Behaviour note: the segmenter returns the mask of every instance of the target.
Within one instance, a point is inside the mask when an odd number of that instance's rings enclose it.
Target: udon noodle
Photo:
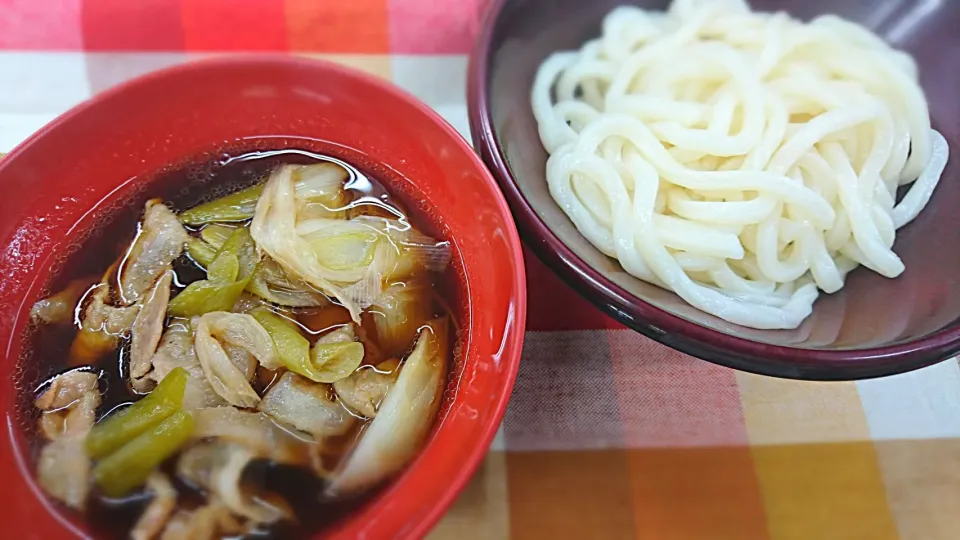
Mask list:
[[[548,157],[546,171],[551,195],[580,231],[599,250],[618,261],[631,275],[672,291],[697,308],[733,323],[760,329],[795,329],[811,312],[820,289],[830,294],[842,288],[846,274],[860,264],[891,279],[904,271],[903,261],[892,251],[896,230],[913,220],[928,202],[948,159],[947,141],[931,128],[926,100],[917,80],[917,68],[909,54],[895,50],[865,28],[830,15],[805,23],[781,13],[756,13],[740,0],[675,0],[665,13],[618,6],[604,18],[601,36],[574,52],[553,53],[539,68],[532,91],[532,107]],[[897,202],[897,187],[913,182],[908,192]]]

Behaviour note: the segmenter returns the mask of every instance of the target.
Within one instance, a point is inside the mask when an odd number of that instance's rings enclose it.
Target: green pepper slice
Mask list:
[[[288,369],[313,380],[317,374],[310,360],[310,342],[301,335],[295,324],[263,307],[254,309],[250,313],[267,331],[274,343],[281,363]]]
[[[118,413],[109,417],[93,426],[85,439],[85,451],[91,458],[98,459],[115,452],[125,444],[147,431],[155,427],[175,413],[181,408],[188,375],[184,368],[178,367],[171,371],[150,394]]]
[[[191,237],[188,242],[187,247],[187,252],[191,259],[204,268],[207,268],[215,259],[217,255],[217,249],[210,244],[198,238]]]
[[[190,438],[194,425],[193,414],[182,410],[172,415],[159,424],[144,432],[114,453],[97,463],[93,470],[94,481],[103,493],[109,497],[118,498],[128,494],[132,490],[144,484],[151,473],[162,463],[177,452]]]
[[[234,232],[236,227],[228,226],[215,223],[211,223],[203,227],[200,232],[200,238],[218,250],[222,247]]]
[[[253,217],[258,200],[262,192],[264,186],[262,183],[197,206],[182,212],[179,216],[180,221],[189,225],[200,225],[213,222],[233,222],[244,221]]]
[[[191,317],[214,311],[230,311],[246,287],[257,268],[258,258],[255,245],[247,228],[236,228],[217,253],[216,258],[207,266],[208,279],[193,282],[169,302],[168,309],[170,314],[177,317]]]

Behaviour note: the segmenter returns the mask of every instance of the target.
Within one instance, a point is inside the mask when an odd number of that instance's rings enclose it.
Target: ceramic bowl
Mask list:
[[[285,57],[243,57],[188,64],[150,74],[95,97],[44,127],[0,161],[0,277],[0,410],[5,420],[0,462],[5,494],[0,514],[6,538],[66,538],[72,533],[89,537],[90,529],[79,514],[64,511],[38,491],[30,472],[34,467],[24,410],[31,408],[33,384],[46,373],[25,354],[30,306],[43,295],[59,256],[74,249],[89,229],[121,204],[142,206],[164,169],[203,156],[257,149],[304,148],[365,166],[404,200],[421,204],[455,246],[454,265],[459,271],[462,302],[461,350],[438,422],[423,451],[404,471],[364,505],[318,535],[335,539],[421,537],[437,520],[467,482],[488,448],[505,410],[519,362],[525,320],[526,296],[521,246],[507,206],[493,179],[467,142],[428,107],[384,81],[329,63]]]
[[[530,105],[531,86],[539,64],[553,51],[578,49],[582,43],[599,35],[602,17],[616,5],[629,3],[648,9],[664,10],[667,1],[496,0],[489,10],[470,60],[468,83],[470,123],[475,145],[504,191],[524,240],[541,259],[581,294],[627,326],[683,352],[730,367],[774,376],[809,379],[857,379],[903,372],[942,360],[960,351],[960,288],[956,284],[960,271],[960,220],[960,158],[952,157],[930,204],[914,222],[898,232],[895,249],[906,265],[906,272],[896,279],[888,279],[864,269],[855,270],[840,293],[820,296],[812,315],[795,331],[762,331],[737,326],[698,311],[672,293],[636,279],[586,241],[552,199],[545,179],[546,154],[541,145]],[[830,12],[867,26],[916,58],[934,126],[945,136],[955,153],[960,146],[960,72],[954,68],[960,49],[960,2],[942,2],[866,0],[854,2],[819,0],[751,1],[755,11],[784,10],[803,19]]]

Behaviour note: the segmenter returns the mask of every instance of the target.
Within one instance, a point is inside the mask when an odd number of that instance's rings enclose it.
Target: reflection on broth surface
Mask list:
[[[409,462],[422,445],[440,408],[457,340],[457,315],[447,307],[460,305],[450,260],[452,246],[371,178],[340,160],[297,150],[250,153],[179,171],[155,183],[159,197],[146,202],[135,227],[133,214],[116,216],[66,261],[48,296],[32,308],[31,360],[46,379],[27,400],[35,418],[35,467],[38,483],[49,496],[75,511],[83,512],[98,535],[139,538],[302,537],[348,513]]]

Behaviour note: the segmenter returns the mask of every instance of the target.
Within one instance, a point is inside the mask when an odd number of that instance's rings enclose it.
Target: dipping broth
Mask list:
[[[364,503],[417,454],[431,430],[443,401],[458,344],[459,286],[451,261],[451,246],[426,219],[413,213],[377,181],[348,163],[298,149],[242,154],[183,168],[150,184],[147,206],[120,210],[68,256],[48,289],[55,293],[33,306],[29,363],[43,382],[24,401],[33,428],[34,468],[40,488],[72,512],[81,512],[98,537],[126,538],[306,537]]]

